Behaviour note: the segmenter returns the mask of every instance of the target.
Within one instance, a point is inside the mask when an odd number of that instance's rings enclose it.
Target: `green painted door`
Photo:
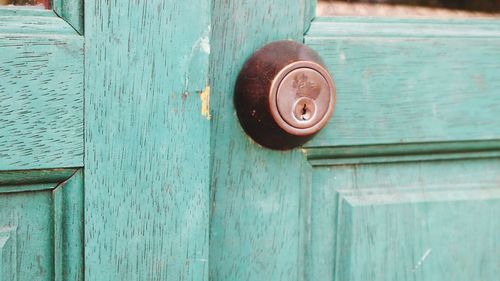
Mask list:
[[[211,6],[209,0],[178,1],[168,0],[139,1],[33,0],[27,1],[1,0],[0,5],[0,281],[36,281],[188,280],[208,280],[209,151],[210,139],[208,68],[210,48]]]
[[[0,280],[112,281],[117,280],[304,280],[496,280],[500,272],[500,185],[500,22],[495,20],[407,20],[352,18],[323,19],[314,17],[314,0],[186,0],[116,1],[64,0],[42,1],[23,1],[43,4],[39,8],[0,7]],[[327,127],[304,147],[288,151],[274,151],[257,146],[241,129],[233,107],[234,81],[245,60],[263,44],[285,39],[303,42],[319,52],[333,76],[337,87],[337,109]]]
[[[54,1],[54,11],[41,8],[0,6],[0,281],[53,280],[83,280],[83,177],[81,168],[83,164],[83,121],[84,65],[83,38],[80,34],[80,18],[72,16],[72,8],[59,9],[62,2]],[[35,1],[22,1],[27,4],[36,4]],[[63,17],[58,17],[55,10]]]
[[[215,1],[213,12],[211,78],[213,115],[211,135],[212,171],[211,190],[210,273],[212,280],[333,280],[337,281],[436,280],[497,280],[500,273],[500,90],[500,20],[413,20],[373,18],[315,18],[311,21],[314,3],[306,1],[270,0],[256,1],[222,1]],[[302,148],[283,152],[262,148],[245,135],[235,116],[232,98],[235,80],[245,60],[257,49],[267,43],[284,38],[306,43],[321,55],[333,76],[337,90],[336,110],[329,124],[311,141]]]

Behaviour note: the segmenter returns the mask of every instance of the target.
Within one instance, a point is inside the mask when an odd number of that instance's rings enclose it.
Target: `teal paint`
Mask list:
[[[56,15],[66,21],[66,25],[63,26],[69,27],[72,31],[76,31],[80,34],[83,34],[83,19],[84,0],[52,0],[52,10],[46,10],[37,8],[23,7],[0,6],[0,15],[6,16],[10,15],[13,16],[17,15],[28,16],[34,16],[38,17],[43,16],[43,17]]]
[[[353,164],[384,163],[393,162],[435,161],[440,160],[463,159],[490,158],[498,158],[500,155],[500,141],[496,140],[488,141],[473,141],[413,143],[405,144],[339,146],[312,147],[305,150],[310,163],[314,166],[323,166]]]
[[[17,259],[17,240],[16,238],[17,234],[17,230],[15,226],[6,227],[0,228],[0,258],[2,259],[0,265],[0,280],[4,280],[11,279],[16,280],[17,276],[17,272],[16,263],[8,262]]]
[[[21,184],[42,183],[53,183],[62,182],[70,178],[76,171],[76,169],[48,169],[44,170],[35,170],[13,171],[0,171],[0,185],[17,185]]]
[[[68,175],[56,170],[51,176],[49,170],[42,173],[34,172],[19,172],[15,186],[9,183],[15,172],[0,172],[0,280],[31,280],[64,281],[68,280],[83,281],[83,184],[81,171],[77,171],[68,179]]]
[[[83,170],[78,170],[70,178],[59,185],[52,191],[53,195],[54,233],[54,246],[55,254],[54,258],[55,280],[58,281],[84,281],[84,261],[83,257],[84,227],[83,222],[84,218],[83,177]]]
[[[376,19],[317,19],[311,26],[305,40],[308,45],[320,53],[333,76],[337,90],[337,106],[333,117],[329,123],[308,146],[341,146],[406,143],[447,142],[500,139],[500,119],[498,113],[500,106],[500,28],[500,21],[377,20]]]
[[[209,151],[210,123],[207,119],[208,83],[208,61],[210,49],[210,2],[206,0],[176,1],[153,0],[149,1],[86,1],[85,6],[85,81],[86,87],[85,124],[85,277],[87,281],[118,280],[208,280]]]
[[[300,280],[303,270],[301,264],[303,253],[303,230],[304,222],[300,208],[303,188],[309,177],[307,164],[303,155],[298,150],[279,152],[263,148],[255,143],[244,133],[239,124],[233,106],[233,91],[236,78],[245,60],[256,50],[267,43],[277,40],[288,39],[302,41],[304,22],[304,1],[262,0],[264,1],[214,1],[212,12],[212,22],[210,83],[212,94],[211,101],[213,109],[211,136],[212,177],[211,188],[212,203],[210,227],[210,280]]]
[[[337,87],[337,106],[332,120],[307,146],[305,152],[313,168],[313,179],[309,194],[311,201],[306,217],[310,219],[308,231],[310,239],[306,246],[306,280],[494,280],[498,274],[498,241],[499,221],[490,215],[500,212],[500,194],[498,172],[500,159],[498,111],[500,107],[498,74],[500,53],[500,22],[481,20],[411,20],[343,18],[314,20],[304,41],[321,54],[333,76]]]
[[[314,168],[313,179],[311,221],[311,244],[308,258],[313,266],[309,272],[310,280],[458,280],[495,280],[498,275],[498,233],[500,221],[492,215],[500,212],[500,190],[498,184],[500,163],[499,159],[479,159],[464,161],[417,162],[367,165],[351,165]]]
[[[303,0],[303,4],[304,13],[303,11],[304,17],[304,21],[303,19],[304,27],[304,33],[307,33],[308,30],[312,21],[313,21],[316,16],[316,11],[317,1],[315,0]]]
[[[83,22],[70,25],[51,11],[0,8],[0,104],[3,110],[0,119],[0,272],[0,280],[85,280],[466,280],[494,280],[498,273],[498,243],[499,221],[490,215],[500,212],[498,110],[498,21],[466,20],[316,19],[308,30],[314,7],[314,1],[225,1],[182,3],[155,0],[147,3],[94,2],[86,4],[86,39],[73,30]],[[336,113],[328,127],[303,149],[281,152],[265,149],[252,142],[240,128],[232,105],[233,84],[243,63],[259,47],[274,40],[287,39],[301,41],[303,29],[309,31],[304,40],[322,54],[335,79],[339,96]],[[85,40],[86,124],[85,198],[83,197],[83,171],[73,168],[83,166],[83,40]],[[48,73],[48,81],[40,81],[42,69]]]
[[[84,26],[83,22],[84,18],[83,16],[84,4],[84,0],[52,0],[52,9],[62,18],[66,20],[68,24],[72,26],[79,34],[83,34],[83,30]]]
[[[8,9],[0,9],[0,106],[2,114],[0,120],[0,170],[19,170],[70,167],[83,166],[83,39],[63,20],[50,11],[36,12],[30,10],[13,12]]]

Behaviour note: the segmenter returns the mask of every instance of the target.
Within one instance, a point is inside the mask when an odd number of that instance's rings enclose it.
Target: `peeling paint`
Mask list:
[[[199,42],[199,45],[202,50],[207,54],[210,54],[210,45],[208,36],[204,36],[206,37],[201,38]]]
[[[210,86],[207,85],[204,90],[200,93],[201,105],[201,115],[208,119],[209,120],[211,119],[210,108]]]
[[[198,39],[193,46],[191,52],[191,57],[192,57],[194,52],[199,49],[200,49],[206,54],[210,54],[210,39],[209,41],[210,35],[210,25],[209,25],[203,35],[203,36]]]

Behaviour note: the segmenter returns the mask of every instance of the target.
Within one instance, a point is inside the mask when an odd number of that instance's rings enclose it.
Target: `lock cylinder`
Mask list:
[[[272,149],[288,149],[302,145],[327,124],[333,113],[335,104],[335,87],[330,74],[318,54],[307,46],[291,41],[278,41],[267,45],[256,51],[245,63],[239,75],[236,83],[234,101],[239,120],[246,133],[259,144]]]

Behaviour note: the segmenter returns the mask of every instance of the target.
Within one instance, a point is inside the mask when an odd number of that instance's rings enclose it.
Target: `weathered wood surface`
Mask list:
[[[82,171],[66,170],[48,170],[43,172],[33,171],[11,172],[0,172],[0,280],[6,280],[27,281],[31,280],[56,281],[83,281],[83,178]],[[11,180],[15,173],[19,175],[15,184]]]
[[[500,219],[496,216],[500,211],[500,162],[498,158],[461,161],[414,162],[389,164],[349,165],[314,168],[311,196],[311,229],[309,250],[307,280],[437,280],[496,280],[499,272],[500,256],[500,241],[497,236],[500,229]]]
[[[297,150],[282,152],[274,151],[260,147],[247,136],[239,125],[233,104],[233,92],[236,78],[245,61],[253,52],[267,43],[277,40],[287,39],[303,41],[304,18],[310,18],[304,14],[306,1],[297,0],[291,1],[287,0],[229,1],[215,0],[213,6],[212,15],[213,19],[211,45],[212,50],[210,74],[211,80],[213,115],[211,135],[212,178],[211,189],[212,194],[210,244],[210,275],[212,280],[275,280],[300,280],[303,273],[303,263],[304,221],[300,207],[303,200],[307,200],[302,193],[309,180],[308,166],[302,153]]]
[[[500,213],[500,189],[498,172],[500,168],[500,90],[500,21],[442,21],[351,18],[315,19],[304,41],[321,54],[333,76],[337,87],[337,106],[332,121],[307,145],[306,154],[313,167],[312,184],[308,191],[310,224],[306,255],[306,280],[494,280],[498,276],[500,220],[490,214]]]
[[[85,6],[85,66],[86,72],[85,137],[85,277],[87,281],[116,280],[208,280],[209,148],[210,138],[208,68],[210,25],[210,0],[192,1],[154,0],[150,1],[86,1]]]
[[[0,170],[39,169],[45,168],[76,167],[83,165],[83,39],[63,20],[50,11],[31,11],[23,12],[1,9],[0,15]]]
[[[83,30],[84,26],[83,20],[84,0],[52,0],[52,8],[59,16],[67,21],[79,34],[83,34]]]
[[[304,17],[303,23],[304,25],[304,33],[306,33],[315,17],[316,17],[317,4],[317,0],[301,0],[304,2],[303,5],[304,13],[303,11]]]
[[[52,200],[53,223],[54,267],[54,281],[84,281],[84,193],[83,170],[80,169],[74,173],[72,177],[58,185],[52,192],[53,199]]]
[[[340,146],[403,143],[482,140],[491,140],[500,138],[500,54],[500,21],[465,21],[399,20],[351,18],[324,18],[314,20],[305,39],[306,44],[317,50],[323,57],[334,78],[337,89],[337,103],[334,115],[327,127],[306,146]]]
[[[378,145],[348,146],[337,146],[315,147],[306,149],[305,152],[310,163],[314,166],[324,166],[354,164],[410,162],[421,161],[431,161],[459,159],[498,158],[500,155],[500,140],[492,140],[490,141],[463,141],[453,142],[421,143]]]
[[[0,185],[12,185],[40,183],[51,183],[62,182],[70,178],[76,171],[76,169],[47,169],[45,170],[36,170],[14,171],[4,171],[0,172]]]

